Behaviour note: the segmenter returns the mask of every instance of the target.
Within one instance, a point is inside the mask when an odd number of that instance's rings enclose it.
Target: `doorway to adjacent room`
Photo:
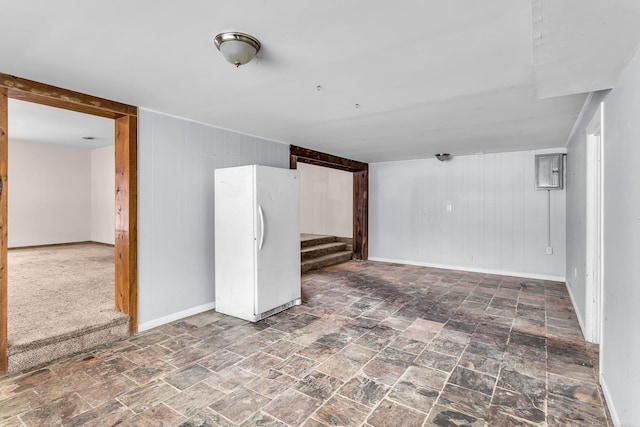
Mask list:
[[[114,120],[115,147],[115,247],[114,251],[115,265],[115,309],[129,317],[128,328],[129,335],[137,331],[137,108],[132,106],[0,73],[0,374],[6,373],[9,367],[8,358],[8,271],[7,267],[8,253],[8,193],[10,189],[10,172],[8,167],[9,145],[9,136],[8,119],[11,113],[8,100],[11,98],[107,118]]]
[[[291,145],[290,150],[290,169],[297,169],[301,163],[301,191],[314,193],[301,195],[303,219],[301,229],[305,233],[321,231],[322,235],[305,234],[301,237],[303,272],[313,268],[317,264],[316,268],[324,267],[322,257],[344,257],[343,261],[350,259],[364,260],[368,259],[368,164]],[[305,268],[305,256],[316,252],[319,256],[318,261],[308,261]],[[346,236],[326,236],[323,230],[331,230]],[[338,187],[346,180],[351,180],[347,189]],[[314,203],[314,195],[325,199]],[[323,216],[337,216],[328,222]],[[330,174],[336,170],[345,173]],[[351,214],[351,218],[343,217]],[[323,250],[329,252],[323,255]],[[313,185],[318,187],[316,192]],[[317,249],[310,249],[313,245]]]

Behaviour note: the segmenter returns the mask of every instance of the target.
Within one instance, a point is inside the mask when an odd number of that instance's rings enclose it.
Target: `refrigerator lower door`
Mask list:
[[[263,318],[296,304],[300,304],[301,293],[300,276],[299,199],[299,183],[297,171],[271,168],[258,166],[256,172],[256,212],[254,216],[256,220],[256,265],[255,314],[257,318]]]

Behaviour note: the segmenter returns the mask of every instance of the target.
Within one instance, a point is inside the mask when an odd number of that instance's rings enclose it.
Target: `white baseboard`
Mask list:
[[[138,329],[139,333],[140,332],[147,330],[181,319],[210,310],[215,309],[215,302],[213,302],[197,306],[192,308],[168,315],[139,324]]]
[[[457,270],[477,273],[492,274],[506,276],[518,277],[542,280],[565,282],[565,277],[563,276],[544,275],[540,274],[516,272],[491,269],[486,269],[463,266],[457,266],[433,263],[420,262],[403,260],[391,259],[376,257],[369,257],[368,260],[372,261],[393,263],[411,265],[451,270]]]
[[[604,377],[601,371],[599,377],[601,387],[603,392],[605,401],[604,403],[607,407],[609,411],[610,416],[614,426],[620,426],[621,424],[617,412],[613,403],[613,399],[606,384]]]
[[[567,280],[566,284],[567,290],[569,295],[580,327],[583,334],[583,337],[587,337],[585,325],[581,313],[578,308],[572,289],[569,282]]]

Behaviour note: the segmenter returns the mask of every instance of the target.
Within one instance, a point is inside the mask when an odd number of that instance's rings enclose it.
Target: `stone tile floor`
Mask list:
[[[37,370],[0,379],[0,426],[102,425],[169,426],[324,426],[328,425],[407,426],[609,426],[597,381],[597,347],[584,343],[564,283],[551,282],[372,262],[351,262],[303,275],[303,305],[253,324],[211,311],[138,334],[128,340],[56,362]]]

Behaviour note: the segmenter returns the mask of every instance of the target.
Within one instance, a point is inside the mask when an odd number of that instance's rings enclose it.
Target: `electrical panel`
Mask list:
[[[564,167],[564,156],[561,152],[554,154],[541,154],[535,156],[535,190],[559,190],[563,189]]]

